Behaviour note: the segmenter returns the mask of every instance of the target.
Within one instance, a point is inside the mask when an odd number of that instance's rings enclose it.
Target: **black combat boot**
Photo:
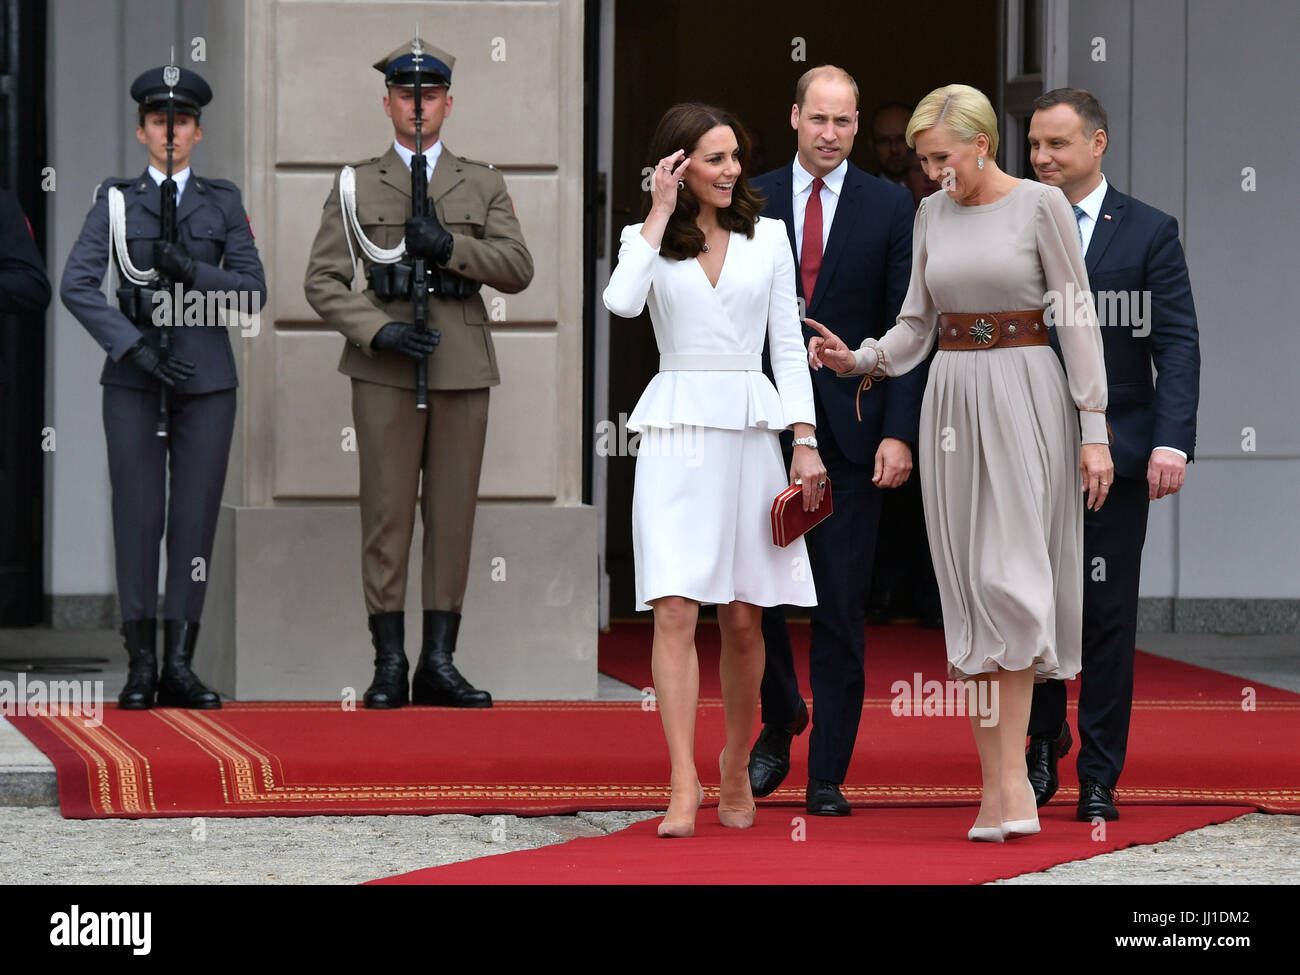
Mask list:
[[[388,709],[401,707],[409,704],[408,665],[404,649],[404,613],[399,611],[369,615],[369,626],[375,651],[375,670],[373,682],[365,692],[363,700],[365,708]]]
[[[412,688],[412,699],[415,704],[451,707],[476,708],[492,706],[492,698],[488,692],[476,689],[458,672],[452,661],[461,615],[452,611],[425,610],[423,616],[423,645]]]
[[[156,619],[148,619],[122,622],[121,632],[129,659],[128,679],[118,698],[119,709],[139,710],[151,709],[154,705],[158,678],[156,648]]]
[[[199,626],[198,622],[166,619],[164,623],[164,643],[162,671],[158,689],[157,702],[159,706],[176,707],[195,709],[221,709],[220,696],[201,683],[190,667],[194,652]]]

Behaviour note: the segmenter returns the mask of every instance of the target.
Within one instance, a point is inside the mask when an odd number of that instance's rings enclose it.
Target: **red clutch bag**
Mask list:
[[[785,547],[830,515],[833,510],[830,480],[827,479],[825,492],[819,507],[813,511],[803,511],[802,485],[792,485],[776,496],[771,511],[773,543],[780,547]]]

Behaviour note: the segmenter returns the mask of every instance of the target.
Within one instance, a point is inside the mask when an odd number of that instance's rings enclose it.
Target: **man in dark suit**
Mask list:
[[[200,682],[192,667],[235,417],[237,374],[226,325],[257,320],[267,292],[264,274],[238,188],[231,181],[198,177],[190,168],[191,151],[202,139],[200,112],[212,97],[210,87],[197,73],[171,65],[144,72],[130,88],[138,106],[137,139],[148,149],[149,167],[136,178],[108,178],[95,192],[93,206],[67,260],[60,287],[62,301],[108,355],[101,376],[112,501],[117,580],[129,670],[119,707],[144,710],[158,705],[205,709],[220,708],[220,697]],[[159,546],[165,531],[167,551],[163,662],[159,676],[156,652]],[[163,203],[175,193],[176,242],[161,240]],[[120,282],[116,304],[107,303],[100,287],[111,262]]]
[[[1200,363],[1196,315],[1176,219],[1110,187],[1100,169],[1108,138],[1106,112],[1090,92],[1065,88],[1038,97],[1028,134],[1032,163],[1040,181],[1060,187],[1074,207],[1102,330],[1109,395],[1108,417],[1116,477],[1104,508],[1084,511],[1085,583],[1078,725],[1081,742],[1077,765],[1080,786],[1077,819],[1118,819],[1113,793],[1125,761],[1131,709],[1141,555],[1146,531],[1149,501],[1177,493],[1183,485],[1187,461],[1193,460]],[[1035,687],[1029,730],[1028,767],[1039,807],[1046,804],[1058,788],[1057,762],[1071,747],[1064,682],[1050,681]]]
[[[809,747],[808,812],[820,815],[847,815],[850,807],[841,792],[856,738],[864,694],[864,638],[865,604],[884,488],[896,488],[909,477],[926,374],[922,368],[868,390],[838,381],[827,369],[812,373],[817,422],[816,443],[832,484],[834,514],[807,535],[807,546],[819,603],[812,612],[810,667],[815,714]],[[858,89],[850,74],[834,66],[821,66],[804,73],[797,85],[790,121],[799,138],[795,162],[757,178],[753,184],[768,198],[763,215],[784,220],[797,266],[797,288],[805,315],[826,324],[853,346],[867,336],[879,337],[895,323],[910,277],[914,207],[908,191],[865,173],[847,161],[858,129]],[[783,609],[773,607],[762,614],[767,661],[762,688],[763,729],[750,755],[750,781],[756,797],[771,793],[788,774],[790,741],[808,724],[808,711],[799,691]]]

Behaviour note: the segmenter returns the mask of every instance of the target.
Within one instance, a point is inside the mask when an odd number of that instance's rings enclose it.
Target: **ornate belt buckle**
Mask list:
[[[970,329],[970,335],[979,346],[991,346],[996,344],[998,336],[996,321],[986,316],[979,316]]]

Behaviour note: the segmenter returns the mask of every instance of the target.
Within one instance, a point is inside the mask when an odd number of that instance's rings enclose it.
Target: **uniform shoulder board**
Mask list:
[[[239,192],[236,184],[229,180],[217,178],[201,177],[201,181],[208,187],[230,192]]]
[[[91,200],[92,204],[98,199],[102,190],[105,194],[109,189],[116,188],[124,188],[133,183],[135,177],[109,177],[97,185],[92,192],[92,196]]]
[[[379,162],[380,157],[376,156],[353,162],[348,164],[354,169],[361,167],[374,165]]]
[[[481,166],[493,170],[497,169],[492,163],[485,161],[478,160],[465,157],[459,157],[462,162],[465,163]]]

